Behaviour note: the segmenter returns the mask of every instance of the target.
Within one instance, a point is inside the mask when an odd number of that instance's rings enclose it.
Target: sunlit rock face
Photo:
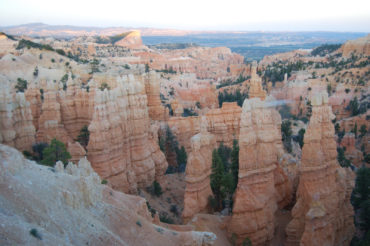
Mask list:
[[[328,97],[326,93],[321,93],[316,95],[311,99],[313,107],[311,119],[304,137],[304,144],[302,152],[302,161],[301,172],[297,194],[297,201],[292,211],[293,218],[286,228],[287,238],[287,245],[349,245],[354,232],[353,216],[354,212],[350,202],[350,196],[354,183],[353,173],[348,169],[341,168],[337,161],[337,156],[336,143],[334,137],[334,127],[331,121],[334,117],[331,108],[328,104]]]
[[[251,240],[253,245],[265,245],[273,238],[275,226],[274,215],[278,207],[282,207],[286,205],[290,202],[291,194],[291,187],[285,174],[278,165],[278,159],[283,153],[280,130],[281,118],[278,112],[272,108],[267,107],[266,102],[259,99],[261,98],[245,99],[242,110],[240,124],[239,147],[239,177],[238,184],[234,200],[233,214],[228,227],[228,231],[230,235],[235,234],[237,237],[237,242],[240,243],[247,237]]]
[[[351,40],[342,45],[342,46],[340,49],[345,57],[350,57],[352,53],[357,54],[361,54],[365,56],[370,56],[370,35],[365,36],[367,37],[360,38],[355,40]]]

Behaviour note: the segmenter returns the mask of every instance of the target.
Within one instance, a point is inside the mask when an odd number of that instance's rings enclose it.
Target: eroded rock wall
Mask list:
[[[311,119],[304,137],[304,144],[302,152],[302,162],[300,172],[300,179],[297,194],[297,201],[292,211],[292,220],[288,225],[286,229],[287,237],[287,245],[349,245],[354,232],[353,217],[354,212],[350,202],[350,197],[354,182],[354,176],[351,170],[340,167],[337,161],[337,156],[336,143],[334,137],[334,127],[331,121],[334,117],[331,108],[328,104],[328,97],[326,93],[322,93],[314,96],[311,101],[313,106]]]
[[[288,179],[278,165],[278,158],[283,153],[281,141],[281,134],[278,125],[282,124],[279,113],[275,110],[265,106],[265,102],[257,98],[245,100],[242,109],[240,125],[239,148],[239,177],[238,184],[234,200],[233,213],[228,228],[230,236],[235,233],[237,237],[237,243],[239,244],[247,237],[251,240],[253,245],[266,245],[274,237],[275,223],[274,215],[279,205],[283,206],[290,202],[291,190]]]
[[[184,199],[184,210],[182,215],[185,220],[192,218],[197,213],[205,209],[208,204],[208,197],[212,195],[212,191],[210,185],[210,177],[212,169],[212,153],[216,145],[215,137],[207,131],[207,125],[206,118],[202,116],[201,132],[191,138],[191,151],[187,161],[185,181],[186,181],[186,185]]]

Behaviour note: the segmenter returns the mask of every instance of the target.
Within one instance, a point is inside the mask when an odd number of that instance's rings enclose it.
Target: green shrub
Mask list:
[[[291,121],[289,120],[284,120],[281,125],[281,131],[283,144],[286,150],[287,150],[290,154],[292,150],[291,137],[292,136]]]
[[[169,217],[167,213],[163,212],[164,213],[160,213],[159,218],[161,222],[169,224],[174,224],[174,220],[170,217]]]
[[[311,55],[314,56],[318,55],[321,56],[325,56],[325,55],[333,52],[337,50],[341,47],[342,44],[324,44],[312,50]]]
[[[152,195],[154,195],[158,197],[162,195],[163,193],[162,188],[158,182],[157,181],[153,181],[152,185],[148,187],[147,186],[147,191]]]
[[[105,89],[110,90],[110,86],[105,82],[103,82],[99,88],[101,91],[104,91]]]
[[[88,126],[86,125],[82,127],[77,138],[77,140],[81,145],[82,146],[86,149],[87,145],[88,145],[90,132],[89,133]]]
[[[140,220],[136,221],[136,225],[139,225],[137,226],[142,227],[142,225],[140,221],[138,221]]]
[[[57,161],[62,161],[66,167],[68,161],[71,157],[70,153],[67,150],[65,145],[61,142],[54,138],[51,142],[50,145],[43,150],[43,158],[41,162],[42,164],[50,166],[54,166]]]
[[[27,80],[26,80],[19,78],[17,80],[17,84],[15,86],[16,92],[24,92],[27,88],[27,84],[28,84]]]
[[[39,233],[37,229],[33,228],[29,231],[30,235],[31,235],[36,238],[40,240],[42,240],[42,236],[41,233]]]
[[[108,184],[108,181],[104,179],[101,181],[101,184],[106,185],[104,184]]]

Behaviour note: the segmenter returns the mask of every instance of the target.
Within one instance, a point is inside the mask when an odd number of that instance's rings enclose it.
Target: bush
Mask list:
[[[105,82],[103,82],[99,88],[101,91],[104,91],[105,89],[110,90],[110,86]]]
[[[139,225],[137,226],[142,227],[142,225],[140,221],[138,221],[140,220],[136,221],[136,225]]]
[[[66,54],[64,50],[62,49],[56,49],[56,52],[61,55],[64,56],[66,56]]]
[[[108,183],[108,181],[104,179],[101,181],[102,182],[100,183],[104,185]]]
[[[19,78],[17,79],[17,83],[15,87],[17,93],[18,92],[24,92],[27,88],[27,84],[28,84],[27,80],[26,80]]]
[[[199,115],[195,112],[194,111],[193,109],[189,108],[184,108],[184,110],[182,116],[185,117],[193,116],[197,116]]]
[[[147,191],[152,195],[154,195],[158,197],[162,195],[163,194],[162,189],[160,185],[157,181],[153,181],[152,185],[148,187],[147,186]]]
[[[303,128],[299,130],[298,135],[298,142],[302,150],[304,144],[304,140],[305,128],[304,130]]]
[[[354,99],[350,101],[346,109],[350,111],[351,112],[351,116],[355,116],[359,114],[359,105],[357,97],[354,98]]]
[[[33,42],[29,40],[21,39],[18,43],[18,44],[16,48],[17,50],[22,49],[26,47],[29,49],[32,47],[33,48],[37,48],[41,50],[48,50],[52,51],[54,50],[50,45],[46,45]]]
[[[291,109],[292,108],[288,105],[284,104],[284,106],[283,104],[279,110],[280,116],[281,114],[282,119],[288,119],[292,118]]]
[[[333,52],[337,50],[341,47],[341,44],[324,44],[312,50],[311,55],[313,56],[317,56],[317,55],[321,56],[325,56],[325,55]]]
[[[177,205],[173,204],[172,206],[171,204],[170,210],[171,212],[177,216],[178,216],[178,210]]]
[[[38,231],[38,230],[34,228],[29,231],[30,235],[31,235],[36,238],[40,240],[42,240],[42,236]]]
[[[292,150],[291,137],[292,136],[291,121],[289,120],[284,120],[281,125],[281,131],[283,144],[286,150],[287,150],[290,154]]]
[[[32,145],[32,149],[34,154],[33,156],[35,161],[39,162],[44,159],[44,157],[43,153],[44,149],[48,147],[48,144],[44,142],[39,142],[41,143],[36,143]]]
[[[337,147],[337,151],[338,155],[337,154],[337,159],[340,165],[340,166],[345,167],[349,167],[351,164],[350,160],[348,160],[345,156],[345,148]]]
[[[38,67],[36,66],[33,73],[34,77],[37,77],[38,75],[38,71],[39,73]]]
[[[49,166],[54,166],[57,161],[61,161],[63,162],[65,167],[67,165],[68,161],[71,157],[70,153],[67,150],[65,145],[61,142],[54,138],[53,140],[52,138],[51,144],[43,150],[43,158],[41,162],[43,164]]]
[[[170,217],[169,217],[167,213],[163,212],[164,213],[160,213],[159,218],[161,222],[169,224],[174,224],[174,220]]]
[[[86,151],[87,144],[88,146],[90,131],[89,133],[88,126],[86,125],[82,127],[79,134],[77,138],[77,140],[85,149]]]
[[[219,92],[218,97],[219,106],[221,109],[223,102],[237,102],[237,104],[241,107],[245,99],[249,97],[248,93],[245,92],[241,93],[239,89],[237,90],[236,90],[235,94],[231,93],[228,93],[227,89],[222,92]]]

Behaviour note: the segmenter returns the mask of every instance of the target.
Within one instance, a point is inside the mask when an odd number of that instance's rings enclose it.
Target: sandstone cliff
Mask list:
[[[126,33],[117,36],[122,36],[123,38],[118,41],[114,43],[114,45],[126,47],[130,49],[144,49],[147,47],[145,46],[144,46],[142,41],[140,32],[138,31],[133,31]]]
[[[211,109],[213,110],[208,111],[206,115],[208,124],[207,130],[212,133],[216,138],[217,143],[219,144],[222,142],[229,146],[232,146],[233,139],[239,139],[240,121],[241,109],[236,102],[224,102],[221,108]]]
[[[302,162],[300,179],[297,194],[297,201],[292,211],[292,220],[288,225],[286,230],[287,234],[287,245],[349,245],[354,232],[353,217],[353,209],[350,203],[350,195],[353,188],[353,174],[351,170],[341,168],[337,161],[336,143],[334,139],[334,128],[331,121],[334,116],[328,103],[328,98],[326,93],[316,95],[312,98],[313,112],[307,129],[304,138],[304,144],[302,152]]]
[[[212,195],[212,191],[210,185],[210,176],[212,169],[212,152],[215,147],[216,149],[216,142],[214,136],[207,131],[207,125],[206,118],[203,116],[201,124],[201,132],[191,138],[191,152],[188,158],[186,168],[186,174],[185,178],[186,184],[184,199],[184,210],[182,215],[185,220],[192,218],[197,213],[205,209],[208,204],[208,197]]]
[[[263,89],[262,85],[262,81],[261,77],[258,76],[257,71],[257,63],[254,61],[251,68],[251,75],[249,93],[249,98],[255,98],[257,97],[263,100],[266,98],[266,93]]]
[[[266,107],[265,102],[257,98],[244,100],[241,116],[239,143],[240,148],[239,155],[239,179],[234,201],[232,218],[228,226],[229,235],[233,234],[237,235],[237,243],[239,244],[247,237],[251,240],[253,245],[265,245],[273,238],[275,226],[274,215],[279,203],[281,207],[289,203],[291,195],[291,189],[287,177],[278,165],[278,158],[283,152],[279,127],[281,120],[280,116],[276,110]]]
[[[114,188],[127,192],[131,192],[135,193],[137,186],[142,187],[148,186],[154,181],[156,170],[160,170],[164,173],[167,167],[167,163],[163,155],[158,148],[154,148],[150,145],[158,146],[156,139],[150,139],[150,125],[147,107],[147,99],[144,86],[132,76],[117,81],[117,87],[111,90],[96,90],[94,112],[91,124],[89,125],[90,139],[88,146],[88,157],[91,162],[94,169],[103,179],[107,179],[109,184]]]
[[[11,89],[9,84],[2,82],[0,85],[0,142],[14,147],[22,151],[25,150],[31,150],[31,146],[35,141],[35,128],[32,122],[32,115],[30,105],[26,100],[24,93],[12,93]]]
[[[65,170],[62,163],[58,162],[54,168],[38,165],[34,162],[24,159],[21,153],[10,147],[0,144],[0,196],[0,218],[1,222],[0,231],[0,245],[7,245],[142,245],[212,245],[216,238],[213,233],[192,231],[187,228],[182,228],[178,231],[168,228],[164,225],[155,225],[147,207],[145,199],[135,196],[127,195],[113,190],[105,185],[101,185],[101,180],[91,167],[89,162],[85,159],[80,160],[78,166],[70,163]]]
[[[351,56],[352,53],[358,54],[362,54],[364,56],[370,56],[370,34],[369,34],[365,37],[354,40],[351,40],[342,45],[342,46],[340,49],[340,50],[343,54],[343,56],[347,57]]]

